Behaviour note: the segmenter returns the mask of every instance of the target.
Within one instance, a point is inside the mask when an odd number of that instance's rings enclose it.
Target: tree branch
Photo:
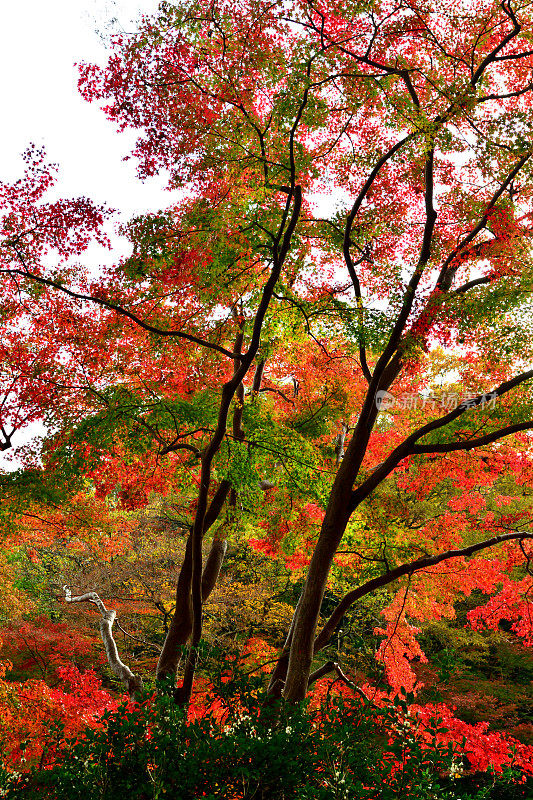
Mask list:
[[[310,686],[320,678],[331,672],[335,672],[337,676],[336,680],[331,684],[330,689],[333,684],[338,681],[341,681],[355,692],[366,702],[371,702],[366,693],[347,677],[337,662],[328,661],[314,672],[310,674],[308,684]]]
[[[116,617],[116,611],[107,609],[97,593],[89,592],[79,596],[73,596],[69,587],[66,584],[63,588],[65,593],[65,599],[67,603],[84,602],[89,602],[96,605],[101,615],[99,627],[109,665],[115,676],[121,680],[129,694],[133,696],[142,689],[142,680],[140,676],[133,673],[129,667],[121,661],[112,632],[112,627]]]
[[[364,310],[360,283],[350,251],[352,229],[355,218],[364,200],[383,166],[389,161],[391,157],[413,138],[413,134],[409,134],[398,142],[379,158],[356,198],[348,215],[345,226],[343,242],[343,254],[346,265],[355,293],[359,332],[359,352],[362,371],[369,383],[372,377],[367,363],[364,324]]]
[[[235,354],[221,346],[185,332],[159,328],[146,323],[137,316],[120,305],[111,301],[74,291],[53,280],[36,275],[25,270],[4,269],[0,270],[0,274],[15,275],[26,278],[40,285],[47,286],[61,292],[74,299],[93,303],[124,316],[146,331],[159,335],[180,338],[221,353],[231,359],[235,358]]]
[[[478,437],[474,439],[469,439],[458,442],[447,443],[428,445],[416,445],[411,448],[411,453],[415,454],[430,453],[444,453],[470,449],[492,443],[498,440],[514,433],[530,429],[533,429],[533,419],[528,421],[504,427],[482,437]]]
[[[351,605],[362,597],[406,575],[411,575],[422,570],[435,566],[442,562],[455,558],[464,558],[486,549],[508,541],[524,539],[533,539],[533,533],[515,532],[499,535],[475,544],[462,548],[449,550],[434,556],[423,557],[401,565],[375,578],[368,581],[345,595],[332,613],[315,640],[314,649],[315,653],[325,647],[331,638],[337,626]]]
[[[434,420],[415,431],[393,450],[384,462],[356,489],[352,491],[351,512],[387,477],[404,458],[417,452],[416,447],[427,447],[423,445],[416,445],[417,441],[426,435],[447,425],[469,410],[474,408],[486,402],[488,395],[492,398],[500,397],[519,385],[533,377],[533,369],[520,374],[496,387],[490,394],[484,393],[466,402],[464,400],[458,407],[447,414]],[[485,441],[487,437],[480,437],[480,444],[489,443],[512,433],[532,427],[531,422],[517,424],[521,427],[511,426],[487,435],[490,439]],[[456,449],[472,449],[474,440],[470,440],[468,444],[463,441],[449,446],[449,451]],[[419,452],[434,452],[433,447],[438,448],[442,445],[426,446],[430,448]]]

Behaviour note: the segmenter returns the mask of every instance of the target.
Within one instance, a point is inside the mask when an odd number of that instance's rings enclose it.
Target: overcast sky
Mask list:
[[[0,179],[13,180],[21,174],[23,167],[20,155],[30,142],[45,146],[49,158],[60,166],[58,196],[70,197],[83,195],[121,211],[125,218],[142,211],[164,207],[170,200],[169,194],[162,191],[162,180],[152,180],[144,184],[136,179],[134,161],[123,162],[134,140],[134,136],[117,134],[97,105],[85,103],[77,93],[77,73],[75,62],[87,61],[105,63],[107,51],[101,35],[109,31],[109,24],[135,31],[135,21],[141,13],[151,13],[157,9],[158,0],[18,0],[0,0],[0,103],[2,124],[0,130]],[[113,255],[93,247],[87,259],[96,264],[116,258],[125,245],[115,238]],[[14,438],[15,448],[29,437],[27,431]],[[9,465],[0,455],[0,467]]]
[[[143,185],[135,177],[135,163],[122,161],[134,137],[127,135],[118,136],[97,105],[85,103],[77,92],[77,71],[74,62],[85,61],[105,63],[107,50],[99,34],[107,30],[114,17],[125,30],[135,30],[135,20],[141,12],[153,12],[157,7],[156,0],[25,0],[2,0],[0,14],[1,30],[0,65],[0,101],[2,113],[0,160],[0,178],[7,179],[17,177],[21,170],[20,154],[30,142],[45,145],[49,157],[60,165],[60,193],[64,196],[86,195],[94,200],[131,213],[169,202],[158,189],[158,180]]]

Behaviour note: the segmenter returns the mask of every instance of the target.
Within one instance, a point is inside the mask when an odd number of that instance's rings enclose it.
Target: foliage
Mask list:
[[[58,679],[53,688],[41,680],[33,679],[19,683],[4,680],[5,664],[0,677],[0,742],[3,766],[9,770],[31,767],[42,762],[48,750],[58,737],[60,731],[72,737],[89,725],[97,725],[104,709],[117,709],[119,703],[102,686],[101,682],[93,671],[80,672],[74,665],[57,668]]]
[[[14,621],[2,628],[3,651],[12,664],[10,675],[11,679],[20,678],[21,673],[34,673],[43,680],[52,683],[56,682],[60,670],[73,665],[79,669],[88,663],[94,663],[102,658],[95,646],[95,638],[78,630],[74,630],[63,623],[54,623],[45,617],[41,616],[29,621]]]
[[[377,710],[356,700],[334,697],[319,711],[301,707],[258,704],[252,695],[238,697],[240,710],[236,710],[237,697],[210,698],[199,715],[177,708],[167,695],[149,698],[139,705],[122,707],[104,714],[102,726],[72,739],[59,739],[45,764],[24,776],[4,775],[4,798],[36,798],[45,796],[51,800],[85,798],[127,800],[146,800],[171,794],[191,800],[201,797],[236,799],[275,798],[377,800],[407,797],[420,800],[457,799],[496,800],[503,785],[518,798],[526,796],[526,788],[506,778],[485,781],[478,792],[466,794],[461,779],[451,781],[445,777],[452,772],[455,759],[453,748],[436,743],[443,724],[436,722],[429,736],[410,723],[401,705]]]
[[[531,647],[533,428],[531,291],[533,287],[532,6],[520,0],[450,0],[446,4],[293,0],[273,4],[264,0],[175,0],[141,21],[138,32],[115,37],[107,66],[81,65],[81,95],[102,104],[118,130],[135,129],[139,177],[166,173],[170,189],[181,189],[167,209],[134,218],[122,228],[132,246],[128,257],[93,272],[77,262],[92,241],[103,243],[106,212],[86,199],[48,201],[57,170],[38,148],[27,150],[23,178],[0,186],[0,379],[0,450],[9,452],[26,423],[45,421],[47,439],[21,448],[22,469],[0,477],[1,607],[15,603],[24,621],[6,631],[6,653],[25,636],[51,682],[89,649],[79,605],[100,592],[99,620],[111,667],[112,651],[103,624],[122,626],[121,650],[134,666],[153,668],[159,650],[157,676],[176,680],[181,656],[183,676],[174,698],[187,705],[199,670],[201,683],[228,666],[208,649],[213,642],[236,647],[256,670],[285,642],[269,693],[300,702],[322,669],[341,670],[321,656],[347,661],[361,685],[378,676],[372,691],[383,703],[421,688],[417,669],[428,661],[418,634],[429,622],[455,618],[457,601],[483,594],[465,620],[476,634],[505,627]],[[157,774],[162,749],[148,750],[174,724],[178,751],[187,739],[181,712],[151,724],[149,705],[109,717],[111,728],[87,736],[97,749],[85,767],[109,766],[105,737],[132,724],[138,749],[125,747],[133,733],[118,737],[134,772]],[[411,698],[410,708],[428,731],[434,712],[446,720],[450,740],[471,737],[470,764],[481,769],[510,763],[510,742],[479,724],[469,728],[444,705],[426,709]],[[85,683],[92,686],[87,713],[114,701],[96,680],[78,675],[80,693],[29,680],[16,690],[35,704],[39,735],[51,709],[80,706]],[[220,720],[199,714],[190,763],[209,784],[217,758],[207,756],[207,735],[230,752]],[[353,792],[364,793],[366,779],[390,792],[406,773],[384,757],[371,766],[353,748]],[[291,751],[333,721],[325,713],[313,729],[294,718],[299,741],[272,739],[272,780],[300,780],[298,769],[277,775],[276,748]],[[77,634],[72,644],[59,633],[68,605]],[[451,647],[440,654],[439,673],[447,681],[454,666]],[[247,736],[236,749],[254,764],[255,736]],[[14,693],[5,685],[6,720],[14,719]],[[371,753],[385,752],[358,719]],[[428,789],[424,769],[418,786],[408,779],[411,794]],[[327,751],[316,763],[318,778],[330,762]],[[228,792],[246,775],[228,772]],[[334,199],[328,210],[319,210],[320,193]],[[529,768],[528,751],[519,751],[517,765]],[[507,676],[521,668],[507,653]],[[414,736],[409,720],[401,719],[403,735]],[[269,717],[254,711],[254,727]],[[352,741],[342,725],[335,734]]]

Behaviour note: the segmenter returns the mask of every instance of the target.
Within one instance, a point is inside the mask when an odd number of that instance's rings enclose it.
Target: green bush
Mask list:
[[[398,797],[413,800],[467,800],[474,797],[483,800],[506,797],[527,798],[528,794],[497,794],[498,786],[490,781],[471,783],[471,794],[463,783],[449,779],[453,749],[420,739],[401,702],[385,710],[342,698],[326,699],[322,709],[257,702],[253,696],[215,698],[210,708],[200,718],[187,721],[184,711],[175,705],[169,693],[162,693],[139,704],[125,705],[116,712],[105,714],[101,728],[87,730],[78,740],[59,739],[40,768],[25,775],[4,773],[0,795],[8,800],[156,800],[163,798],[179,800],[327,800],[391,800]]]

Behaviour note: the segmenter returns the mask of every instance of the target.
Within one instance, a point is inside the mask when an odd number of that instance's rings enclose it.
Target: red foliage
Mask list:
[[[18,623],[11,623],[2,629],[2,652],[14,665],[18,673],[22,671],[39,674],[51,684],[56,680],[62,670],[69,669],[73,664],[81,666],[91,665],[104,660],[100,641],[93,636],[74,630],[63,623],[54,623],[42,615],[30,621]]]
[[[120,701],[103,689],[100,681],[93,671],[80,672],[74,665],[57,668],[59,683],[53,688],[40,680],[29,680],[22,683],[7,683],[0,679],[0,737],[7,765],[28,768],[37,762],[49,748],[54,748],[56,740],[51,733],[51,726],[60,721],[64,727],[64,735],[70,737],[82,731],[85,727],[99,725],[98,719],[106,709],[117,710]]]

